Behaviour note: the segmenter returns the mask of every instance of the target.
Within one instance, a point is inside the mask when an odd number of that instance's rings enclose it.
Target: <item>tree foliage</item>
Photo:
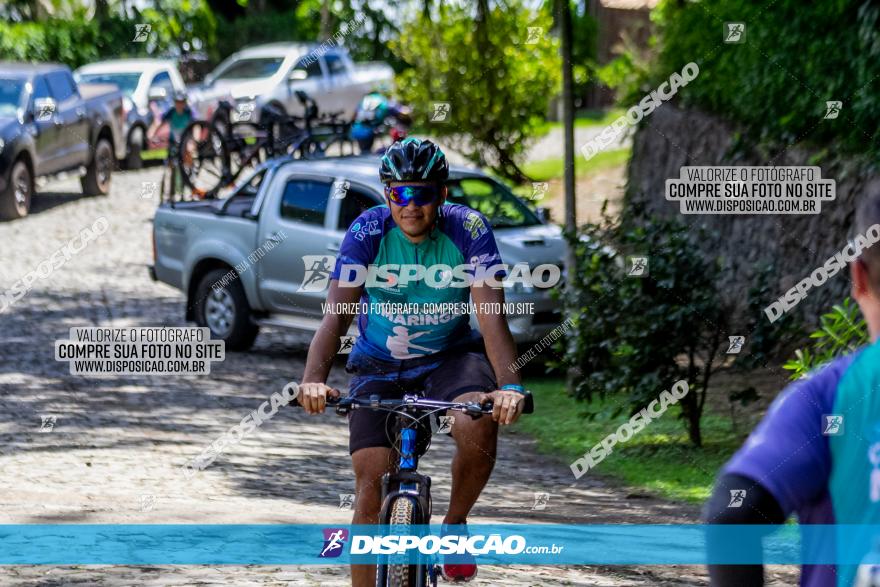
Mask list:
[[[519,182],[528,179],[518,166],[527,141],[533,136],[546,115],[550,98],[559,90],[560,66],[557,41],[549,34],[552,23],[548,12],[527,10],[520,0],[513,0],[491,8],[485,0],[478,3],[476,17],[470,8],[459,5],[440,5],[438,9],[440,17],[431,22],[420,15],[402,26],[400,35],[391,41],[391,47],[410,67],[399,75],[397,85],[402,99],[413,106],[416,122],[429,134],[446,139],[475,163],[488,166],[507,177]],[[451,106],[444,121],[434,120],[435,103],[446,102]],[[530,27],[542,29],[535,43],[527,43]]]
[[[680,92],[683,102],[717,114],[744,126],[756,142],[791,144],[805,140],[821,146],[835,145],[851,153],[877,155],[880,148],[880,135],[872,131],[880,125],[880,5],[872,0],[840,0],[817,2],[784,0],[768,3],[739,0],[694,1],[664,0],[654,14],[658,26],[661,51],[644,86],[650,88],[689,61],[696,61],[701,71],[700,76]],[[745,23],[745,38],[741,44],[722,43],[724,21]],[[839,118],[824,120],[826,101],[843,101]]]

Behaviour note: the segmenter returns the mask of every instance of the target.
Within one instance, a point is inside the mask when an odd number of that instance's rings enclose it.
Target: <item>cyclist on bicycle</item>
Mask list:
[[[707,524],[783,524],[791,513],[796,513],[800,524],[839,524],[880,525],[880,342],[880,242],[880,191],[863,201],[856,215],[854,241],[863,251],[850,265],[852,293],[864,317],[872,344],[834,361],[784,390],[742,447],[722,469],[704,513]],[[763,586],[763,565],[711,565],[710,569],[711,584],[718,587]],[[803,565],[800,584],[807,587],[854,585],[855,565]],[[710,554],[728,555],[733,547],[758,559],[762,551],[760,540],[732,545],[721,533],[708,532]],[[866,551],[854,552],[852,545],[841,549],[832,536],[825,536],[804,548],[806,556],[841,551],[860,560]]]
[[[430,280],[420,279],[403,284],[401,279],[351,288],[350,267],[401,265],[429,267],[442,264],[451,267],[467,264],[501,280],[500,257],[489,223],[481,214],[465,206],[446,204],[448,165],[443,151],[430,141],[411,138],[393,144],[380,161],[380,176],[385,185],[386,205],[365,210],[348,229],[329,283],[328,306],[361,302],[358,337],[345,368],[351,374],[350,395],[364,397],[377,394],[388,399],[423,391],[428,398],[457,402],[494,400],[493,418],[472,419],[455,413],[451,432],[457,448],[452,464],[452,494],[442,531],[451,531],[447,526],[463,524],[489,478],[495,461],[498,426],[514,423],[524,408],[526,396],[518,375],[508,367],[516,360],[515,345],[503,313],[477,313],[483,340],[470,327],[467,313],[399,313],[382,304],[468,303],[470,297],[475,305],[504,302],[503,289],[475,279],[468,287],[432,287]],[[355,410],[349,415],[350,451],[356,482],[354,525],[379,523],[381,477],[393,467],[392,431],[386,429],[386,415],[372,410]],[[311,344],[298,400],[309,413],[323,412],[328,394],[339,395],[325,384],[332,362],[354,316],[326,314]],[[444,559],[443,574],[448,580],[469,580],[477,574],[473,557],[455,561]],[[352,566],[353,586],[374,585],[376,567]]]
[[[148,133],[148,138],[152,139],[161,127],[166,124],[169,126],[168,153],[169,159],[173,159],[176,154],[180,139],[187,126],[193,121],[194,117],[191,109],[188,105],[187,93],[179,91],[174,94],[174,105],[170,108],[157,120],[155,120]]]

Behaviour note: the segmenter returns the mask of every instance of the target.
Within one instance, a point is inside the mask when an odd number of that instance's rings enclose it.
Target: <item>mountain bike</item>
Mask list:
[[[262,111],[260,122],[253,122],[249,111],[234,111],[231,105],[225,104],[220,107],[226,114],[218,117],[214,122],[194,121],[182,133],[179,150],[181,154],[179,164],[184,183],[197,195],[203,197],[215,197],[220,189],[233,184],[248,171],[253,171],[262,163],[271,158],[284,155],[302,159],[323,157],[331,146],[346,141],[350,124],[340,119],[343,111],[320,114],[315,101],[304,92],[297,90],[296,95],[304,109],[304,117],[294,116],[268,106]]]
[[[419,458],[429,449],[430,418],[438,413],[450,411],[463,413],[475,419],[492,414],[493,403],[490,399],[482,404],[475,402],[450,402],[427,399],[417,394],[407,394],[398,399],[382,399],[377,394],[366,398],[347,397],[341,398],[327,397],[327,405],[335,407],[336,414],[345,415],[356,409],[366,409],[384,411],[394,418],[392,446],[398,457],[395,470],[383,475],[379,524],[389,527],[389,535],[412,535],[417,532],[409,528],[424,528],[429,525],[432,512],[431,478],[417,472]],[[410,564],[393,560],[393,555],[383,555],[377,564],[376,587],[436,587],[440,569],[435,556],[420,555],[418,564]],[[528,399],[523,414],[534,411]],[[299,405],[295,398],[290,405]]]

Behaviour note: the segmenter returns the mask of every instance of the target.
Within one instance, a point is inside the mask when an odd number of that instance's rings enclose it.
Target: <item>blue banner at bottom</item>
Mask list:
[[[791,526],[617,525],[468,524],[467,535],[441,535],[439,526],[409,526],[404,533],[399,527],[325,525],[64,525],[0,525],[0,564],[71,565],[186,565],[247,564],[266,565],[337,564],[391,562],[414,562],[421,557],[471,553],[483,564],[566,565],[579,564],[601,565],[738,564],[859,564],[872,557],[872,548],[880,542],[880,526]]]

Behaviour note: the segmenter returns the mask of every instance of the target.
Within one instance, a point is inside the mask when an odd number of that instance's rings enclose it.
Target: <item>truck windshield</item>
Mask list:
[[[217,75],[214,79],[218,80],[241,79],[254,79],[271,77],[278,71],[284,61],[284,57],[266,57],[264,58],[251,58],[239,60],[232,63]]]
[[[483,214],[488,220],[492,228],[504,228],[521,227],[537,225],[541,223],[532,211],[507,188],[498,182],[487,178],[461,178],[447,181],[448,191],[447,202],[465,205]]]
[[[138,72],[122,72],[118,73],[91,73],[77,74],[77,83],[106,84],[115,84],[126,96],[131,97],[136,89],[142,74]]]
[[[15,116],[22,103],[22,96],[25,84],[25,79],[20,79],[0,78],[0,116]]]

